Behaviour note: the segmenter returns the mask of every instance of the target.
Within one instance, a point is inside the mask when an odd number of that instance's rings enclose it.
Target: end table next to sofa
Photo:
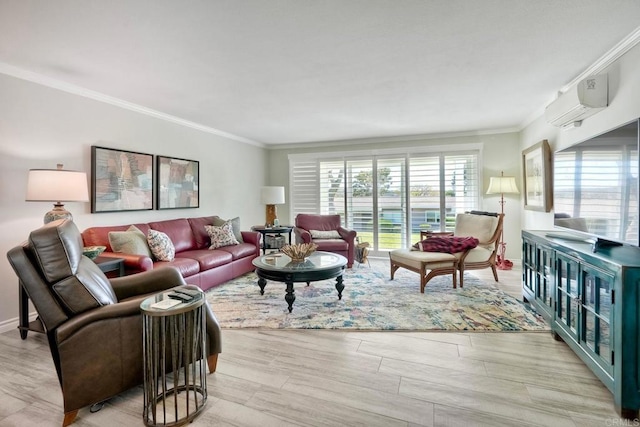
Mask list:
[[[288,241],[284,244],[292,244],[292,235],[293,227],[291,226],[266,227],[262,226],[254,226],[250,229],[253,231],[259,232],[262,236],[262,251],[265,255],[269,249],[279,250],[279,247],[271,246],[267,244],[267,236],[273,236],[277,237],[287,233],[288,237]]]

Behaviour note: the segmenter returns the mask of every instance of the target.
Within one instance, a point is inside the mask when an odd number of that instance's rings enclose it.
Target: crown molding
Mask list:
[[[638,27],[628,35],[581,73],[564,86],[560,88],[559,93],[563,93],[584,79],[590,76],[599,74],[610,66],[640,42],[640,27]],[[520,132],[531,124],[537,119],[544,114],[545,109],[547,105],[555,100],[558,94],[555,94],[545,105],[537,109],[529,115],[527,119],[523,121],[520,127]]]
[[[4,62],[0,62],[0,73],[69,93],[115,106],[159,119],[193,129],[228,139],[264,148],[263,143],[229,133],[207,126],[155,110],[117,98],[98,92],[71,84],[8,64]]]
[[[463,137],[468,137],[509,133],[518,133],[521,129],[514,127],[506,128],[458,132],[449,132],[426,134],[404,135],[380,137],[361,138],[338,140],[312,141],[307,143],[303,142],[276,144],[268,145],[266,148],[270,150],[281,149],[312,148],[351,145],[362,145],[380,143],[410,142],[424,140],[445,139]]]

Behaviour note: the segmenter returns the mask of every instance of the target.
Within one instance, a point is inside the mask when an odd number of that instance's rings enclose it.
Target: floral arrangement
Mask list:
[[[281,248],[281,252],[290,257],[294,261],[304,261],[304,259],[314,252],[315,252],[318,246],[313,243],[300,243],[302,244],[286,245]]]

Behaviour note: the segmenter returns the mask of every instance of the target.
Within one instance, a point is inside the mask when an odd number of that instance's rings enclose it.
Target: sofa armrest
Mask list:
[[[129,272],[137,273],[140,272],[148,271],[153,269],[153,260],[149,257],[145,255],[139,255],[127,254],[118,252],[114,252],[104,251],[100,256],[102,257],[123,259],[125,268]]]
[[[258,248],[260,245],[260,234],[259,232],[249,231],[241,231],[242,238],[245,243],[253,244],[257,246]]]
[[[312,242],[312,238],[310,232],[302,228],[296,227],[294,227],[295,241],[297,243],[310,243]]]
[[[351,230],[343,228],[344,227],[339,227],[337,231],[340,235],[342,239],[350,243],[351,244],[354,240],[357,234],[356,230]]]
[[[109,279],[118,301],[121,301],[135,296],[158,292],[177,286],[184,285],[185,281],[177,268],[169,266],[123,277]]]

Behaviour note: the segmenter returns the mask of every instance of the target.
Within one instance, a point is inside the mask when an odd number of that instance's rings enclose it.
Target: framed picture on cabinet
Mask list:
[[[161,156],[157,156],[157,180],[158,184],[156,209],[199,208],[199,162],[194,160],[190,160]]]
[[[551,160],[550,147],[547,140],[544,140],[523,151],[522,155],[523,159],[524,187],[525,209],[547,212],[551,210],[552,205],[551,182]]]
[[[92,176],[91,180],[92,190],[91,213],[143,210],[153,210],[154,172],[153,167],[153,155],[97,146],[92,146]]]

